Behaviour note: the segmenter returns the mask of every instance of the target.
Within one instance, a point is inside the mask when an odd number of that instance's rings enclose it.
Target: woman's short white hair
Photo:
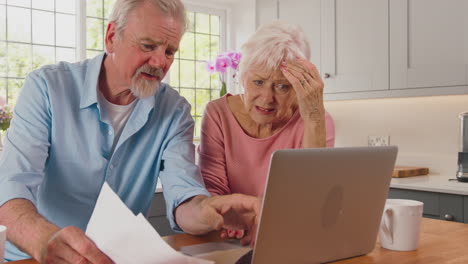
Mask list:
[[[253,69],[265,72],[272,72],[278,69],[282,60],[293,60],[298,56],[303,57],[310,61],[310,50],[309,43],[302,28],[298,25],[289,23],[282,21],[275,21],[261,26],[249,39],[241,48],[242,56],[239,66],[240,81],[246,72]]]
[[[180,21],[182,26],[183,26],[182,31],[185,32],[188,22],[186,16],[185,8],[181,0],[117,0],[114,5],[108,21],[112,21],[116,23],[116,30],[119,36],[127,24],[128,14],[133,10],[139,5],[145,2],[151,3],[156,7],[160,9],[163,13]]]

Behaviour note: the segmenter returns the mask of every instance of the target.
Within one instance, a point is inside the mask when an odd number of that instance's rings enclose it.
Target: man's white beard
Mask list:
[[[156,93],[160,86],[160,81],[164,76],[163,70],[158,68],[154,68],[147,64],[145,64],[138,68],[132,79],[132,83],[130,89],[130,90],[134,96],[141,99],[146,98],[152,96]],[[141,73],[149,74],[158,78],[160,80],[150,80],[144,79],[140,77]]]
[[[132,84],[130,90],[135,97],[142,99],[152,96],[156,93],[160,86],[160,81],[156,80],[147,80],[139,78],[134,77],[132,80]]]

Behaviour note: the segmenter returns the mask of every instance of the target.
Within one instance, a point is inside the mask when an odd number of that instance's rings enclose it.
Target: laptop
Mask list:
[[[279,150],[272,155],[260,220],[254,249],[243,256],[248,249],[236,255],[231,253],[236,258],[224,259],[218,263],[258,264],[291,263],[323,263],[367,254],[374,248],[394,166],[398,147],[392,146],[385,147],[359,147]]]
[[[397,153],[397,146],[385,147],[359,147],[279,150],[272,155],[259,226],[251,264],[279,263],[323,263],[366,254],[374,249],[380,222],[388,192]]]

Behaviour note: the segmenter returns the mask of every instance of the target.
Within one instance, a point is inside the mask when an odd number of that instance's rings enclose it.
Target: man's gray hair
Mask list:
[[[261,26],[248,40],[241,48],[242,52],[242,57],[239,66],[240,80],[242,81],[246,72],[252,70],[260,70],[264,72],[273,72],[278,69],[282,60],[288,61],[293,60],[298,56],[310,60],[310,50],[309,43],[304,32],[300,26],[295,24],[291,24],[283,21],[275,21]]]
[[[116,30],[119,36],[127,24],[128,15],[137,7],[144,2],[148,2],[152,4],[168,16],[172,17],[181,22],[182,27],[182,32],[185,32],[188,22],[186,16],[185,8],[181,0],[117,0],[114,5],[108,21],[112,21],[116,23]]]

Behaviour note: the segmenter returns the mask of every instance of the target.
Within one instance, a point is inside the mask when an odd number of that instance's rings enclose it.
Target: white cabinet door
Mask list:
[[[322,59],[321,72],[325,82],[325,94],[339,93],[389,90],[389,59],[388,8],[389,0],[321,0],[321,7],[322,20],[321,27],[322,37],[321,41]]]
[[[257,0],[256,3],[256,15],[257,13],[256,25],[257,29],[260,25],[262,25],[278,19],[278,1],[276,0]]]
[[[321,0],[279,0],[279,19],[291,23],[300,25],[304,31],[309,41],[311,52],[311,62],[315,64],[320,71],[321,67],[321,30],[320,26],[321,24],[321,16],[320,11]]]
[[[468,84],[468,0],[390,0],[390,89],[437,87],[462,86]]]

